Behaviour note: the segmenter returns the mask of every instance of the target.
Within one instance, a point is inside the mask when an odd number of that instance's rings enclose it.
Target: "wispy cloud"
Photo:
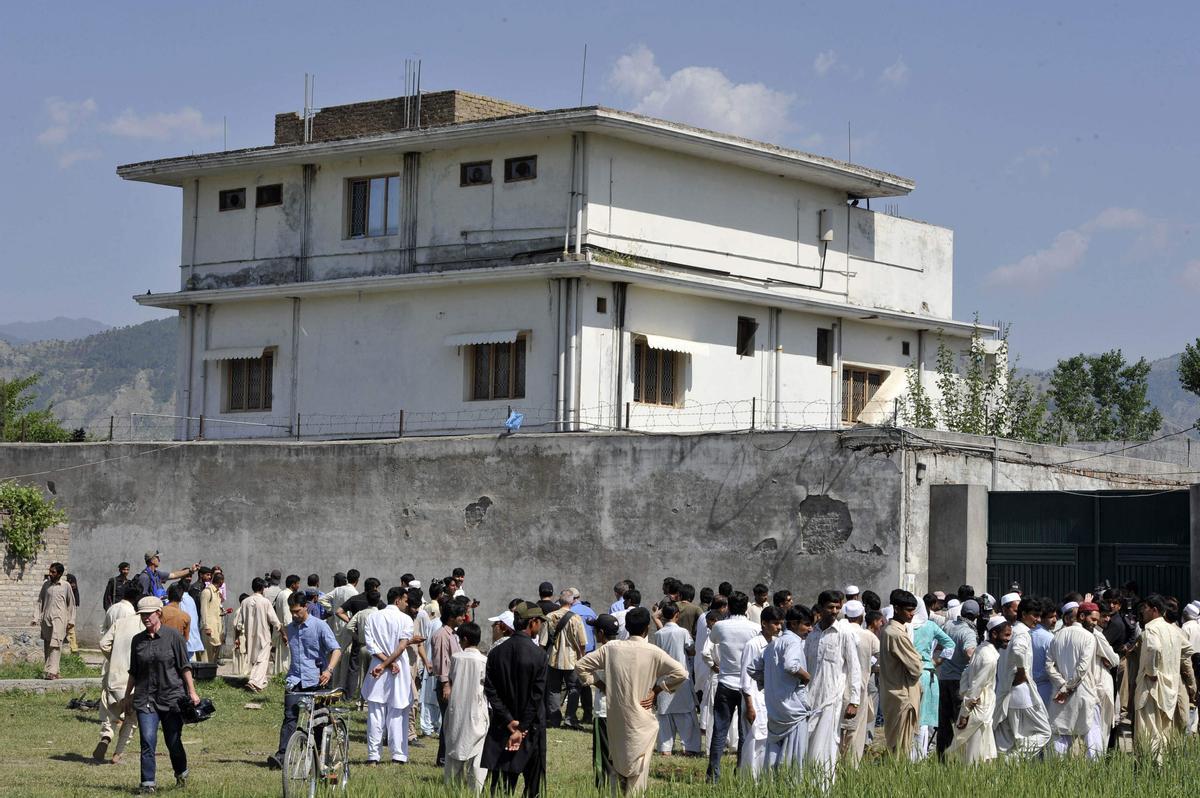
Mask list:
[[[899,87],[907,84],[910,76],[910,70],[901,55],[892,64],[884,68],[880,76],[880,81],[888,86]]]
[[[81,148],[77,149],[68,150],[59,154],[58,163],[60,169],[66,169],[79,162],[98,158],[101,154],[99,150],[93,149]]]
[[[617,59],[608,80],[617,91],[633,100],[633,111],[678,121],[750,138],[775,140],[794,126],[787,117],[796,95],[771,89],[761,83],[734,83],[717,68],[696,66],[685,67],[667,76],[656,63],[653,52],[642,45]]]
[[[833,67],[837,62],[837,57],[835,51],[831,49],[818,53],[814,61],[813,66],[814,71],[820,76],[825,76]]]
[[[1106,209],[1077,227],[1060,232],[1048,246],[1009,264],[994,269],[986,277],[986,284],[1004,287],[1027,287],[1041,284],[1058,274],[1074,270],[1083,262],[1094,236],[1099,233],[1117,231],[1141,231],[1149,234],[1153,245],[1156,230],[1163,225],[1138,209],[1113,207]]]
[[[1200,292],[1200,259],[1195,259],[1186,264],[1178,276],[1179,282],[1186,287],[1196,292]]]
[[[156,112],[140,114],[131,109],[127,109],[104,127],[107,132],[117,136],[130,138],[164,140],[172,139],[193,140],[212,138],[221,133],[222,127],[220,123],[206,121],[199,110],[186,106],[175,112]]]
[[[65,143],[71,134],[75,131],[90,117],[97,112],[97,103],[91,98],[79,101],[71,101],[56,97],[48,97],[44,102],[46,114],[51,124],[37,136],[38,142],[51,147]]]
[[[1050,174],[1053,160],[1058,156],[1058,147],[1043,144],[1029,147],[1014,157],[1009,163],[1008,172],[1013,172],[1027,165],[1033,166],[1043,178]]]

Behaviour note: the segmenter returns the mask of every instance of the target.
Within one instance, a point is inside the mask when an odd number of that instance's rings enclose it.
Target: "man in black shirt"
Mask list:
[[[125,699],[133,698],[133,706],[137,713],[141,748],[141,793],[153,793],[156,789],[156,753],[158,730],[161,724],[177,785],[184,786],[188,777],[187,758],[181,737],[183,722],[180,705],[186,700],[195,705],[201,703],[194,686],[185,640],[177,631],[161,624],[163,603],[156,596],[146,596],[139,600],[137,609],[146,630],[134,636],[131,642],[129,679]]]
[[[560,605],[552,599],[554,591],[552,583],[548,582],[542,582],[539,587],[539,598],[537,605],[546,616],[558,609]]]
[[[361,676],[361,646],[355,639],[349,644],[348,659],[343,687],[345,700],[356,700],[360,685],[359,681]],[[364,583],[364,591],[349,598],[335,612],[343,622],[348,623],[356,613],[370,606],[368,594],[378,596],[380,580],[370,576]],[[376,609],[383,609],[386,605],[379,599],[376,603]]]
[[[499,789],[510,794],[514,791],[518,777],[524,776],[524,798],[535,798],[541,794],[544,782],[546,763],[545,695],[547,672],[547,654],[536,641],[544,622],[544,612],[535,604],[520,602],[513,610],[516,633],[503,645],[493,647],[489,653],[485,672],[484,691],[489,707],[490,723],[485,739],[480,765],[491,772],[493,794]]]
[[[114,604],[122,600],[124,596],[124,586],[129,580],[129,570],[130,566],[128,562],[121,562],[118,567],[118,574],[108,580],[102,598],[102,605],[105,612]]]

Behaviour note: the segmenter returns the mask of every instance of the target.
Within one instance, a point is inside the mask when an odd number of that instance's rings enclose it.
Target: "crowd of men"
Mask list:
[[[965,584],[951,595],[893,590],[886,599],[856,586],[820,591],[809,607],[760,583],[749,596],[727,583],[700,590],[672,576],[648,602],[630,580],[617,583],[612,604],[595,610],[574,587],[557,592],[548,581],[538,586],[538,599],[514,598],[503,612],[486,619],[492,638],[484,653],[483,625],[465,591],[465,571],[460,567],[425,587],[409,573],[390,589],[353,569],[335,575],[331,591],[322,593],[319,576],[266,574],[241,597],[231,626],[235,670],[253,693],[265,689],[271,674],[284,674],[286,689],[278,749],[267,761],[278,768],[297,722],[303,693],[337,688],[367,712],[366,765],[405,764],[418,737],[435,735],[446,781],[481,792],[490,777],[495,788],[540,796],[546,781],[546,729],[592,727],[596,785],[632,795],[645,789],[654,754],[707,757],[707,780],[720,780],[723,756],[733,752],[737,769],[756,779],[803,769],[828,786],[840,767],[858,767],[868,746],[914,761],[929,755],[975,764],[1000,757],[1102,756],[1130,726],[1136,751],[1157,761],[1180,735],[1197,732],[1195,669],[1200,665],[1200,604],[1117,589],[1051,600],[1023,594],[1017,586],[998,600]],[[224,584],[219,569],[159,570],[157,552],[146,552],[146,571],[116,587],[100,647],[110,657],[105,673],[98,761],[119,730],[115,761],[129,738],[133,709],[141,732],[144,789],[154,789],[153,755],[158,725],[164,729],[177,779],[187,779],[187,765],[175,717],[180,705],[197,702],[190,662],[216,662],[226,641]],[[51,608],[67,602],[60,589],[42,591]]]

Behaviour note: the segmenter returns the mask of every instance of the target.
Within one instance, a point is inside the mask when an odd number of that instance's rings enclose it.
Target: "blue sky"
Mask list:
[[[120,163],[222,148],[222,118],[228,118],[230,148],[270,143],[274,113],[301,106],[304,72],[317,73],[317,105],[400,95],[405,57],[423,58],[423,89],[461,88],[550,109],[578,104],[582,44],[589,45],[585,102],[639,110],[845,158],[849,121],[855,161],[916,179],[916,191],[897,202],[901,214],[955,229],[955,316],[1011,322],[1013,345],[1025,366],[1049,367],[1062,355],[1120,347],[1131,357],[1171,355],[1199,334],[1193,310],[1200,296],[1200,249],[1195,222],[1200,164],[1200,50],[1193,41],[1200,14],[1192,4],[1119,5],[1107,3],[993,4],[984,11],[965,3],[733,4],[687,3],[536,4],[196,3],[25,4],[8,9],[0,33],[0,71],[5,75],[0,140],[7,189],[0,193],[0,322],[86,315],[113,324],[137,323],[157,315],[134,305],[129,295],[178,285],[180,196],[173,188],[124,183],[112,171]]]

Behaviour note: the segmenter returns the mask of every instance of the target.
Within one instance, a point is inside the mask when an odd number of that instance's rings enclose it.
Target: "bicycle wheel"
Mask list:
[[[349,778],[349,739],[347,726],[343,718],[338,717],[330,720],[322,737],[321,766],[321,777],[326,787],[341,792],[347,791]]]
[[[304,731],[298,730],[293,733],[286,746],[282,773],[284,798],[311,798],[315,795],[316,779],[313,757],[310,749],[308,734]]]

